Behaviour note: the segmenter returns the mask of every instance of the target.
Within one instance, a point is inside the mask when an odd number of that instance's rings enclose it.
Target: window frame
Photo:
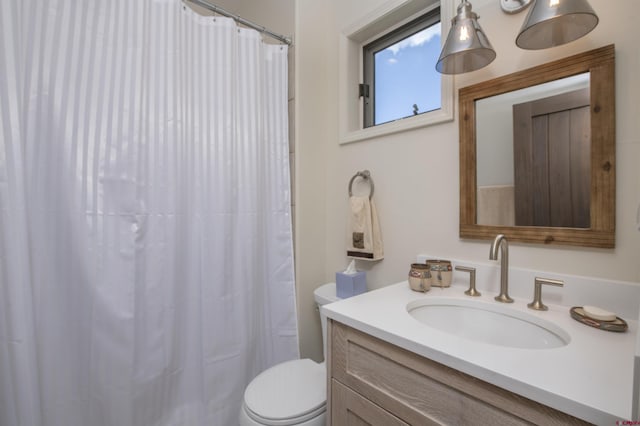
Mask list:
[[[339,56],[338,71],[338,141],[340,145],[369,140],[392,135],[402,132],[454,121],[455,97],[454,76],[443,74],[441,88],[441,109],[432,111],[402,120],[398,120],[375,126],[363,128],[362,101],[358,92],[358,84],[362,82],[362,47],[379,36],[439,6],[442,34],[448,34],[451,20],[455,15],[457,3],[452,0],[387,0],[376,8],[365,10],[361,16],[343,26],[338,41]]]
[[[363,84],[366,88],[358,94],[362,96],[363,112],[363,128],[373,127],[383,125],[395,121],[413,117],[413,116],[400,117],[386,122],[375,124],[375,107],[376,103],[375,84],[375,55],[387,48],[415,34],[441,22],[441,7],[437,6],[416,18],[398,27],[391,30],[363,46],[362,51]],[[425,114],[432,111],[426,111],[417,115]],[[440,104],[439,110],[442,106],[442,98]]]

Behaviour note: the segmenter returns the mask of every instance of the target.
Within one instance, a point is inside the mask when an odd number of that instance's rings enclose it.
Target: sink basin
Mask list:
[[[536,316],[504,306],[476,301],[455,299],[438,298],[430,299],[426,298],[407,304],[407,312],[418,321],[433,328],[460,337],[489,344],[515,348],[538,349],[548,349],[566,346],[570,341],[570,336],[563,329],[548,321],[541,319]]]

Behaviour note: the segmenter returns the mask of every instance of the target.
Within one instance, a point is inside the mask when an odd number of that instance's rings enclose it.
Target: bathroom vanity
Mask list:
[[[527,309],[528,297],[522,293],[532,294],[533,285],[514,285],[512,293],[516,302],[507,306],[493,301],[498,286],[481,285],[482,296],[473,298],[464,295],[463,274],[454,276],[454,285],[446,289],[435,288],[425,294],[411,291],[406,281],[323,307],[329,319],[327,360],[330,424],[413,425],[446,424],[458,425],[577,424],[614,424],[618,421],[632,420],[634,357],[637,329],[637,312],[627,312],[638,299],[638,285],[622,285],[618,295],[620,300],[634,300],[627,307],[621,306],[630,329],[623,333],[608,332],[586,326],[570,318],[569,306],[552,303],[574,302],[576,297],[595,297],[592,291],[602,284],[580,277],[560,276],[568,288],[549,291],[546,300],[550,311],[538,312]],[[486,343],[492,333],[477,336],[452,333],[428,324],[430,320],[421,321],[411,313],[412,309],[431,305],[476,310],[495,310],[496,314],[522,319],[558,334],[561,343],[543,347],[534,342],[529,348],[527,343]],[[527,281],[526,275],[536,272],[512,270],[512,280]],[[477,265],[485,276],[492,278],[494,266]],[[443,313],[455,321],[456,311],[444,309]],[[577,296],[581,287],[583,296]]]
[[[581,420],[498,387],[426,358],[420,356],[338,322],[331,320],[331,413],[333,425],[351,425],[354,417],[373,425],[437,425],[441,424],[460,425],[525,425],[533,423],[539,425],[566,425],[589,424]]]

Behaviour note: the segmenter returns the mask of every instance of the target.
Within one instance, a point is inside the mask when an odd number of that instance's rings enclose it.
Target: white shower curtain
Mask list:
[[[224,426],[236,424],[245,385],[268,365],[298,357],[291,228],[287,128],[287,47],[264,44],[257,32],[238,28],[231,19],[199,16],[178,0],[1,0],[0,5],[0,426],[142,426],[165,425]]]

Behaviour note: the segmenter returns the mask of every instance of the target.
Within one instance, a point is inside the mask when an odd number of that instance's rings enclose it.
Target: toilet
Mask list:
[[[243,402],[239,417],[240,426],[324,426],[326,422],[326,371],[325,362],[317,363],[309,359],[298,359],[278,364],[262,372],[251,381],[245,390]],[[336,295],[336,287],[334,282],[318,287],[314,292],[315,303],[320,306],[340,300]],[[323,344],[323,350],[326,350],[326,317],[321,314],[321,320]]]

